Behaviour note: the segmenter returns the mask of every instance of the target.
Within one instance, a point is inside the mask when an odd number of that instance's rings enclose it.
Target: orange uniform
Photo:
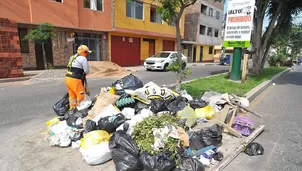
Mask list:
[[[89,67],[88,62],[86,57],[88,53],[92,53],[91,52],[87,46],[83,45],[82,45],[78,47],[78,49],[77,54],[71,57],[68,64],[68,69],[65,80],[66,85],[69,95],[70,110],[71,109],[79,105],[81,101],[83,101],[85,98],[84,81],[85,77],[89,72]]]

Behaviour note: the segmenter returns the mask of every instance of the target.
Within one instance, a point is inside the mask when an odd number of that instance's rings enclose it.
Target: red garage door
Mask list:
[[[111,36],[111,61],[121,66],[133,66],[140,65],[140,38],[136,38],[119,36]]]
[[[175,49],[175,42],[174,41],[164,40],[163,43],[163,51],[174,51]]]

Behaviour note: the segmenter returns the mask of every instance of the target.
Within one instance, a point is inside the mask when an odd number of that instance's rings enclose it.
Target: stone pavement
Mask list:
[[[261,119],[253,118],[254,119],[262,124],[266,125],[265,131],[254,141],[259,143],[264,147],[265,151],[263,156],[255,156],[251,157],[242,152],[224,171],[302,171],[302,127],[301,129],[302,121],[301,103],[302,95],[302,66],[295,66],[295,69],[284,75],[276,81],[276,85],[272,86],[256,99],[251,106],[253,110],[265,116]]]

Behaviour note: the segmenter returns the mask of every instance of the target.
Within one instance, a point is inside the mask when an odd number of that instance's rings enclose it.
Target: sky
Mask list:
[[[294,21],[294,23],[298,23],[302,22],[302,13],[298,15]],[[267,27],[269,23],[269,19],[266,17],[265,16],[264,23],[263,27]],[[225,13],[227,9],[227,6],[228,0],[225,0],[224,11]]]

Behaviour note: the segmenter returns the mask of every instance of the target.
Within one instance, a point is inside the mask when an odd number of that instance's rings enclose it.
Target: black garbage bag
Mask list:
[[[183,155],[180,159],[178,168],[173,169],[173,171],[204,171],[205,169],[204,165],[199,161],[198,160],[191,157],[187,155]]]
[[[145,171],[169,171],[175,168],[175,162],[171,157],[171,153],[166,152],[166,153],[161,152],[153,156],[145,152],[141,154],[139,159],[143,166]]]
[[[87,109],[77,110],[77,108],[74,108],[70,110],[65,113],[65,115],[60,119],[64,120],[68,120],[68,118],[72,116],[77,117],[83,118],[87,116],[88,115],[88,111]]]
[[[143,109],[147,109],[151,106],[150,105],[143,103],[139,101],[137,101],[134,105],[133,107],[135,110],[136,115],[138,113]]]
[[[110,137],[109,142],[109,147],[111,151],[113,161],[114,161],[116,167],[116,171],[141,171],[143,170],[143,166],[141,164],[139,160],[139,154],[140,152],[138,147],[134,140],[122,130],[118,130]]]
[[[192,133],[192,135],[190,137],[190,148],[193,150],[198,150],[211,145],[218,147],[221,145],[222,139],[222,127],[217,124],[214,125],[210,127],[204,128],[199,131]]]
[[[222,161],[224,157],[224,156],[222,152],[218,152],[213,155],[213,159],[217,161]]]
[[[73,127],[78,129],[82,129],[83,127],[83,123],[79,121],[80,117],[72,116],[70,116],[66,121],[68,126]],[[77,121],[79,122],[81,123],[77,123]]]
[[[73,117],[74,116],[82,118],[86,117],[88,114],[88,109],[83,109],[82,110],[78,110],[74,113]]]
[[[98,126],[97,126],[96,122],[95,122],[91,120],[87,120],[85,124],[85,130],[84,128],[86,134],[87,133],[92,131],[97,130],[98,130]]]
[[[262,145],[256,142],[253,142],[249,144],[248,145],[245,150],[245,153],[249,155],[249,156],[253,156],[262,155],[264,154],[264,149]]]
[[[179,97],[181,96],[177,97],[176,98],[176,99],[168,104],[166,107],[172,114],[175,114],[180,111],[184,109],[187,105],[187,99],[183,97]]]
[[[201,149],[205,147],[204,143],[201,141],[201,138],[198,133],[194,132],[190,135],[189,144],[191,150],[196,150],[196,151]]]
[[[133,75],[134,74],[130,74],[118,80],[114,83],[113,82],[113,86],[118,94],[123,94],[124,92],[123,90],[127,89],[131,90],[135,90],[140,88],[143,87],[143,83],[138,79],[139,78]]]
[[[208,103],[200,99],[201,100],[196,99],[195,100],[189,101],[190,107],[195,110],[197,108],[202,108],[208,105]]]
[[[217,124],[213,125],[213,126],[202,129],[199,132],[200,137],[201,135],[201,139],[205,146],[206,147],[212,145],[219,147],[221,145],[222,139],[222,132],[223,128]]]
[[[79,132],[78,132],[72,137],[70,137],[71,141],[75,142],[81,139],[82,137],[83,139],[83,131]]]
[[[66,93],[61,100],[60,100],[56,103],[55,104],[53,107],[53,109],[58,116],[64,116],[65,114],[69,109],[69,95],[70,94]]]
[[[98,126],[99,130],[104,130],[108,132],[108,133],[112,133],[122,124],[127,121],[126,117],[122,114],[118,114],[114,116],[115,117],[110,116],[102,118],[101,117],[99,121],[98,122]]]
[[[168,111],[167,106],[167,104],[170,102],[163,100],[152,100],[150,104],[151,108],[149,109],[154,113],[156,113],[164,111]]]

